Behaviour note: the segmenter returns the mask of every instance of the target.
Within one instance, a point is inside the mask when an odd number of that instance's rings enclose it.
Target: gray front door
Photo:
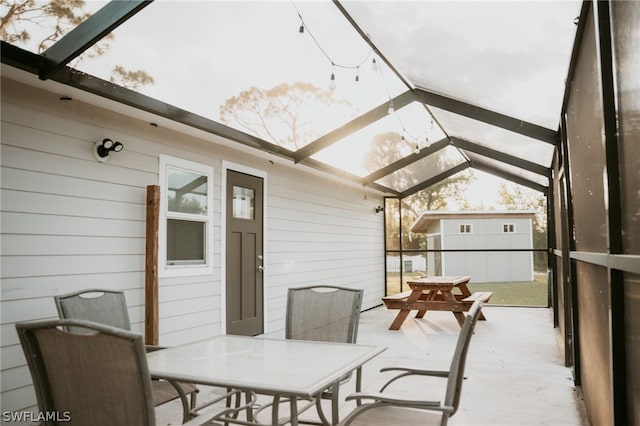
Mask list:
[[[226,199],[226,317],[227,333],[232,334],[253,336],[263,333],[263,187],[263,179],[243,173],[227,170]]]

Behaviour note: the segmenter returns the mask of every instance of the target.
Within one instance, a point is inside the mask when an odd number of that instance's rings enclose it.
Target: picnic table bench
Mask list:
[[[416,318],[423,318],[428,310],[451,311],[460,325],[464,323],[464,312],[468,311],[473,303],[477,300],[488,302],[492,296],[493,292],[477,292],[471,293],[467,285],[471,278],[470,276],[425,276],[416,281],[407,281],[407,285],[412,289],[398,294],[383,297],[382,299],[387,309],[398,309],[399,311],[389,329],[398,330],[412,310],[417,310]],[[459,293],[452,293],[455,288],[459,289]],[[486,320],[483,314],[479,319]]]

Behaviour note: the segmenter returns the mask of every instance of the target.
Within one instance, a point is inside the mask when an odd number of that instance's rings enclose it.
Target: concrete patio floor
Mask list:
[[[449,421],[450,426],[513,426],[546,425],[561,426],[588,425],[581,415],[570,369],[564,367],[558,344],[557,330],[553,328],[550,309],[540,308],[525,308],[485,306],[484,311],[488,321],[479,321],[470,346],[462,392],[460,409]],[[390,366],[409,366],[432,369],[448,369],[460,328],[450,312],[430,312],[422,319],[415,319],[412,314],[398,331],[387,330],[396,313],[380,306],[361,314],[358,343],[388,346],[387,350],[364,366],[363,391],[377,391],[389,377],[387,373],[379,373],[380,368]],[[431,400],[440,400],[444,393],[444,381],[440,379],[406,379],[393,391]],[[157,408],[158,425],[180,425],[180,405],[172,403]],[[354,380],[341,387],[341,398],[354,391]],[[355,404],[342,402],[341,418],[354,408]],[[203,388],[199,399],[204,401],[215,389]],[[398,425],[414,422],[408,418],[398,418]],[[282,338],[282,333],[273,333],[266,337]],[[310,410],[302,417],[313,418],[314,413]]]

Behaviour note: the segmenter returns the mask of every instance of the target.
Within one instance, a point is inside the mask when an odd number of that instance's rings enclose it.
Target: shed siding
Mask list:
[[[208,141],[159,127],[154,129],[146,122],[77,101],[60,102],[59,95],[2,79],[2,128],[0,191],[1,201],[1,374],[3,411],[32,409],[36,403],[30,377],[14,327],[15,322],[57,317],[53,296],[84,288],[103,287],[125,291],[133,329],[142,333],[144,317],[144,274],[146,186],[158,184],[158,157],[163,154],[211,165],[214,169],[214,269],[212,275],[164,278],[159,281],[160,344],[172,345],[222,333],[221,220],[221,172],[223,159],[268,173],[265,252],[266,260],[266,330],[275,333],[283,328],[287,287],[324,283],[365,289],[364,309],[378,305],[384,289],[383,216],[374,214],[374,206],[383,203],[380,195],[335,181],[279,161],[272,162],[215,143],[216,137]],[[93,143],[106,137],[123,142],[126,150],[112,155],[107,163],[97,163],[92,154]]]
[[[457,219],[442,219],[442,249],[533,249],[531,218],[501,218],[493,219],[468,217]],[[531,251],[519,252],[496,252],[447,252],[442,254],[443,260],[443,275],[471,275],[473,282],[488,282],[533,281],[533,255]],[[503,233],[502,226],[506,223],[515,223],[515,233]],[[472,228],[472,233],[459,233],[460,224],[470,224]]]

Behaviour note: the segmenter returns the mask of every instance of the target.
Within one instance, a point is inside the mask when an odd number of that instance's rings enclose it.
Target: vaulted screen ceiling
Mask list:
[[[57,43],[39,47],[38,43],[48,35],[55,21],[40,19],[15,23],[3,36],[25,29],[31,34],[30,40],[1,45],[3,63],[181,122],[378,189],[404,197],[470,166],[544,192],[547,187],[558,128],[570,55],[581,5],[580,1],[435,1],[279,2],[159,1],[86,2],[84,11],[92,15],[74,29],[68,27]],[[127,71],[144,71],[154,82],[133,87],[130,81],[111,80],[118,65]],[[3,17],[13,1],[2,1]],[[107,49],[96,55],[95,44]],[[336,89],[329,89],[332,77]]]

